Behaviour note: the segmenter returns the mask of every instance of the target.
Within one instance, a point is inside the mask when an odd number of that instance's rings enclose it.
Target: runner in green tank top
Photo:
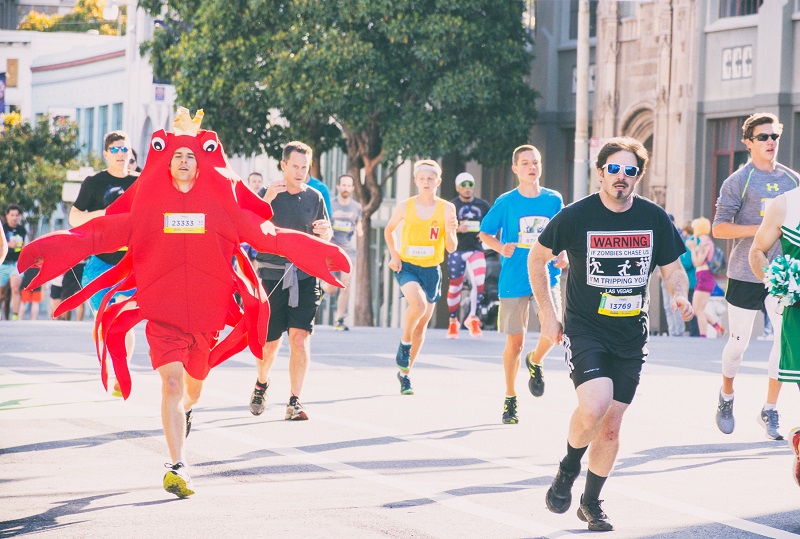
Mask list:
[[[749,261],[754,274],[760,279],[764,280],[766,267],[768,262],[766,253],[779,238],[784,254],[800,262],[800,187],[778,196],[766,209],[763,221],[758,230],[749,253]],[[800,382],[800,300],[784,308],[782,318],[781,347],[778,380],[782,382]],[[800,486],[800,428],[794,428],[789,435],[789,443],[794,452],[793,476],[796,483]]]

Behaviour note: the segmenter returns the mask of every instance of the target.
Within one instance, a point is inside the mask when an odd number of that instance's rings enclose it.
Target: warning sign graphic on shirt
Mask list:
[[[604,288],[628,288],[646,286],[651,264],[653,239],[652,231],[600,232],[588,231],[587,236],[587,285]]]

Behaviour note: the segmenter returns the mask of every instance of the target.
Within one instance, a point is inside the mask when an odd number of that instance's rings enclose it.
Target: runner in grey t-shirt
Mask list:
[[[734,240],[734,247],[728,263],[728,284],[726,295],[730,335],[722,354],[722,385],[716,417],[717,425],[724,434],[732,434],[735,424],[733,413],[733,382],[749,343],[756,314],[764,305],[775,329],[774,342],[769,358],[768,374],[769,378],[767,400],[758,418],[769,439],[782,440],[776,406],[781,384],[777,379],[780,353],[780,315],[776,313],[777,299],[767,294],[767,290],[751,270],[748,257],[753,238],[761,223],[766,208],[775,197],[798,186],[800,179],[798,173],[776,162],[780,138],[783,127],[772,113],[757,113],[750,116],[743,125],[743,142],[749,151],[751,159],[744,167],[734,173],[723,183],[717,204],[713,230],[715,238]],[[780,254],[780,247],[777,242],[768,253],[769,260]]]
[[[362,208],[352,197],[354,189],[354,181],[352,176],[344,174],[337,179],[337,197],[333,198],[331,202],[332,213],[331,218],[333,233],[332,243],[341,247],[350,257],[352,261],[352,267],[355,267],[356,249],[353,239],[354,235],[360,237],[363,233],[361,228]],[[326,283],[322,284],[323,291],[330,295],[338,293],[337,302],[335,330],[342,331],[350,330],[345,324],[349,302],[351,274],[340,273],[339,278],[344,286],[341,290]]]

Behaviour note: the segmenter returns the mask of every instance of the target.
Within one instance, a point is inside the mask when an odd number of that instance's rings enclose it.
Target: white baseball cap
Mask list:
[[[458,188],[462,183],[467,182],[471,182],[475,185],[475,179],[470,173],[466,172],[462,172],[456,176],[455,180],[455,184]]]

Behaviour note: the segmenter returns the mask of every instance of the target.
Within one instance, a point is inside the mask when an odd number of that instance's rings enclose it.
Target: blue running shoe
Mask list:
[[[410,357],[411,344],[406,345],[401,343],[398,348],[396,356],[396,364],[399,369],[405,374],[409,373]]]

